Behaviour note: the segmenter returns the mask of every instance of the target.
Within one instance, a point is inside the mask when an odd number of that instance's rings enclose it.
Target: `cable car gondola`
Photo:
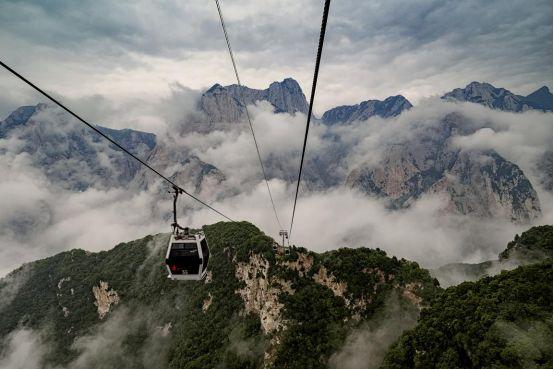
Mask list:
[[[168,272],[168,278],[175,280],[201,280],[206,276],[209,258],[209,252],[208,243],[202,231],[195,234],[190,234],[189,229],[179,226],[177,222],[176,211],[176,204],[178,195],[181,191],[177,188],[174,188],[174,198],[173,207],[174,213],[173,232],[170,238],[169,244],[167,249],[165,261]]]

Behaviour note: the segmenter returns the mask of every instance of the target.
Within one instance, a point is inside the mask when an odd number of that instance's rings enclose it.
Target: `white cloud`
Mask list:
[[[42,368],[41,363],[42,358],[45,353],[45,350],[39,333],[29,329],[20,329],[14,331],[7,335],[4,341],[5,349],[0,354],[0,368],[5,369],[38,369]]]
[[[134,310],[124,307],[113,312],[103,324],[96,325],[86,334],[76,337],[70,348],[77,354],[73,360],[64,366],[51,366],[44,362],[52,348],[46,337],[46,331],[26,328],[17,329],[9,333],[3,341],[3,349],[0,353],[0,369],[37,369],[41,368],[64,369],[80,369],[101,367],[110,368],[115,367],[122,362],[132,365],[139,365],[150,368],[165,368],[167,364],[168,340],[167,341],[168,332],[164,332],[164,327],[157,326],[157,318],[153,316],[147,307],[141,306]],[[125,342],[130,337],[139,335],[144,338],[146,333],[145,342],[138,352],[130,352]]]
[[[0,206],[2,210],[0,217],[0,238],[2,245],[0,249],[0,275],[4,275],[21,264],[73,248],[82,248],[92,251],[109,249],[122,240],[128,240],[170,229],[164,223],[162,216],[166,214],[170,207],[169,200],[158,205],[158,194],[147,192],[132,193],[121,189],[100,190],[92,188],[83,192],[72,192],[58,188],[46,179],[41,171],[31,166],[26,155],[22,154],[14,157],[2,156],[0,162],[2,172],[11,174],[0,179]]]
[[[381,202],[345,189],[336,189],[320,193],[300,193],[291,242],[315,251],[325,251],[343,247],[360,247],[381,248],[391,255],[417,261],[425,267],[435,267],[451,262],[477,262],[496,258],[515,234],[529,228],[502,221],[486,220],[448,214],[444,212],[445,202],[438,196],[428,196],[416,202],[411,208],[400,211],[388,211]],[[260,184],[252,191],[215,203],[214,206],[238,220],[249,220],[277,239],[278,230],[273,220],[264,185]],[[293,186],[286,186],[283,182],[271,181],[275,201],[278,205],[279,216],[288,228],[292,205]],[[200,210],[187,217],[187,221],[195,225],[199,225],[213,222],[213,214],[208,210]]]
[[[347,337],[343,346],[329,358],[329,365],[331,369],[376,369],[380,367],[387,351],[392,344],[398,339],[405,330],[413,328],[417,322],[418,312],[405,308],[406,304],[402,305],[398,298],[392,293],[386,301],[382,311],[378,311],[372,319],[366,322],[360,327],[351,331]]]
[[[3,274],[25,262],[75,247],[93,250],[108,249],[118,242],[168,230],[167,219],[171,204],[170,197],[160,199],[160,192],[128,192],[121,189],[98,190],[94,188],[77,193],[61,190],[47,180],[41,170],[31,166],[26,154],[1,156],[0,164],[3,171],[12,175],[0,178],[1,200],[4,211],[0,217],[0,236],[3,242],[0,270]],[[496,220],[476,220],[472,218],[445,214],[443,198],[427,196],[414,203],[408,210],[388,211],[381,201],[363,196],[343,187],[344,182],[324,191],[308,187],[302,182],[292,241],[310,249],[321,251],[343,246],[381,247],[390,254],[418,261],[429,268],[456,261],[472,262],[495,258],[513,236],[526,228]],[[412,140],[428,130],[440,127],[440,121],[447,113],[456,112],[465,115],[464,127],[454,141],[459,147],[495,149],[503,156],[520,166],[531,180],[540,197],[544,215],[536,223],[552,223],[552,193],[541,189],[534,169],[537,153],[553,149],[547,138],[552,136],[551,113],[528,112],[517,114],[494,111],[475,104],[456,104],[430,99],[397,117],[387,120],[376,118],[346,126],[327,127],[314,125],[310,131],[307,158],[326,157],[324,163],[337,166],[331,170],[343,178],[352,169],[361,164],[378,164],[387,146]],[[236,129],[199,134],[175,135],[170,142],[163,134],[159,140],[181,153],[190,152],[223,171],[228,180],[205,198],[218,209],[235,219],[251,221],[273,237],[278,233],[248,127],[245,123]],[[273,114],[269,105],[262,103],[251,107],[253,121],[266,167],[276,177],[269,182],[283,227],[288,227],[299,160],[305,118],[301,115]],[[222,220],[218,215],[183,197],[180,206],[181,223],[196,227]],[[335,138],[350,152],[343,163],[334,156]],[[160,132],[174,131],[179,114],[175,112],[173,121],[160,126]],[[0,146],[7,149],[20,147],[17,142],[2,140]]]

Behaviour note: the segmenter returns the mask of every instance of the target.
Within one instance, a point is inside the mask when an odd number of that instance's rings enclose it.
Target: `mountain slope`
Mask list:
[[[524,97],[525,102],[530,106],[535,109],[546,111],[553,111],[553,96],[548,87],[544,86],[534,92]]]
[[[65,189],[81,191],[91,187],[104,189],[123,186],[135,185],[143,189],[149,188],[158,178],[134,159],[125,154],[121,150],[87,127],[77,122],[65,112],[55,106],[44,104],[20,107],[0,123],[0,138],[16,142],[15,149],[8,153],[15,155],[23,153],[29,154],[32,165],[43,170],[49,180]],[[95,126],[103,133],[113,139],[130,152],[162,171],[169,177],[193,189],[198,193],[204,188],[207,192],[226,178],[215,166],[204,162],[187,150],[177,145],[169,145],[165,142],[159,142],[155,134],[129,129],[118,130],[100,126]],[[0,150],[0,154],[7,153]]]
[[[505,250],[500,253],[497,260],[491,260],[475,264],[463,263],[456,263],[448,264],[434,270],[430,270],[431,275],[439,280],[441,286],[446,287],[460,283],[463,281],[475,281],[486,276],[491,276],[496,274],[503,270],[510,270],[523,265],[527,265],[539,262],[547,258],[552,258],[552,252],[553,234],[551,225],[534,226],[520,235],[516,234],[513,241],[509,242]]]
[[[513,241],[508,244],[506,249],[499,256],[499,260],[517,260],[523,263],[530,263],[537,262],[545,258],[552,258],[553,249],[552,251],[553,230],[551,225],[533,227],[520,235],[516,235]]]
[[[29,264],[15,271],[0,283],[0,296],[7,296],[0,308],[0,333],[6,347],[22,329],[42,338],[42,346],[34,348],[36,352],[44,352],[40,362],[71,368],[117,367],[122,368],[214,368],[326,368],[329,357],[342,346],[347,335],[382,310],[390,297],[394,295],[400,310],[417,317],[419,310],[438,291],[429,273],[411,262],[387,257],[383,251],[366,249],[344,249],[318,254],[294,247],[289,254],[273,248],[273,241],[248,222],[219,224],[203,227],[212,251],[206,282],[186,283],[168,280],[162,263],[168,236],[160,235],[118,245],[112,250],[94,254],[75,250]]]
[[[474,215],[480,217],[497,217],[517,222],[526,223],[537,217],[541,211],[538,197],[531,183],[517,165],[508,161],[493,150],[462,150],[452,143],[454,137],[473,133],[468,128],[467,118],[457,113],[450,113],[434,125],[422,125],[411,138],[387,147],[379,165],[368,166],[364,165],[350,171],[345,184],[366,194],[386,198],[392,208],[401,208],[409,206],[412,202],[426,194],[444,194],[448,200],[447,210],[458,213]]]
[[[366,120],[374,115],[383,118],[388,118],[396,116],[406,110],[410,109],[412,105],[407,99],[400,95],[387,97],[384,101],[376,100],[372,100],[364,101],[357,105],[343,106],[336,107],[325,112],[322,117],[322,122],[327,125],[331,125],[339,123],[350,123],[361,120]]]
[[[552,368],[552,258],[540,263],[521,267],[494,277],[484,278],[477,282],[467,282],[455,287],[451,287],[437,296],[428,309],[424,309],[416,328],[405,333],[394,347],[388,353],[381,368]]]
[[[129,183],[140,168],[140,164],[106,141],[100,135],[76,121],[61,109],[47,104],[21,107],[8,116],[4,121],[0,122],[0,139],[6,139],[16,143],[11,154],[29,153],[33,166],[41,168],[50,180],[64,188],[81,191],[90,187],[105,188],[116,187]],[[137,156],[145,158],[152,152],[157,142],[154,134],[127,129],[118,130],[97,126],[99,130],[120,143],[125,148]]]
[[[441,97],[446,100],[457,100],[477,103],[493,109],[497,109],[505,111],[520,112],[531,109],[535,109],[545,111],[552,111],[552,94],[545,85],[527,96],[522,96],[514,94],[510,91],[503,88],[497,88],[488,83],[472,82],[464,88],[456,88]]]
[[[226,178],[222,171],[210,164],[205,162],[185,148],[165,142],[157,145],[147,158],[147,162],[152,166],[163,173],[174,182],[179,183],[186,188],[193,189],[195,193],[209,196],[214,195],[219,188],[217,186],[223,182]],[[159,183],[159,177],[146,168],[142,166],[133,178],[133,184],[142,189],[152,188],[154,184]]]

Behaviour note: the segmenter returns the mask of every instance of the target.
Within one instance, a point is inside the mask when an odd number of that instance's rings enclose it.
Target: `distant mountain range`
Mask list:
[[[77,125],[69,115],[50,105],[44,104],[21,107],[16,110],[0,123],[0,139],[16,139],[19,143],[16,153],[23,152],[28,153],[31,161],[36,167],[41,168],[48,178],[53,182],[67,189],[82,190],[94,185],[101,188],[115,187],[132,180],[140,168],[140,164],[117,149],[108,144],[101,136],[83,125]],[[154,134],[127,129],[121,130],[115,130],[98,126],[100,130],[118,141],[132,153],[141,157],[147,157],[156,146],[157,142]]]
[[[499,217],[518,222],[529,222],[540,214],[540,204],[534,188],[520,168],[492,150],[462,151],[451,144],[453,136],[473,134],[462,114],[447,114],[435,126],[423,129],[414,137],[400,144],[387,147],[385,158],[378,166],[362,164],[352,168],[348,160],[351,148],[334,129],[341,126],[348,126],[375,116],[385,119],[393,119],[413,106],[407,99],[399,95],[380,100],[367,100],[355,105],[335,107],[327,111],[313,123],[327,127],[328,132],[324,137],[327,147],[323,152],[307,161],[304,180],[309,189],[322,189],[344,185],[387,200],[391,209],[408,207],[425,193],[445,193],[450,200],[449,209],[454,212],[485,217]],[[17,139],[15,153],[25,152],[30,154],[32,164],[41,169],[51,181],[67,189],[82,190],[91,187],[107,188],[126,185],[139,189],[150,188],[157,181],[144,168],[104,141],[94,132],[83,126],[77,125],[62,111],[49,104],[20,107],[0,123],[0,139]],[[287,78],[262,90],[235,85],[223,86],[216,84],[201,95],[197,103],[198,111],[191,117],[183,117],[183,135],[191,131],[206,132],[244,127],[245,111],[243,103],[252,104],[261,101],[269,103],[277,114],[307,114],[308,108],[307,99],[295,79]],[[207,163],[184,147],[160,140],[154,134],[128,129],[118,130],[97,126],[100,130],[116,140],[129,150],[161,170],[170,177],[199,193],[205,191],[213,194],[217,186],[226,180],[225,170]],[[463,89],[456,89],[442,96],[444,100],[467,101],[510,112],[521,112],[531,109],[552,112],[552,95],[546,86],[524,97],[486,83],[473,82]],[[552,174],[551,152],[545,147],[545,155],[538,165],[541,169],[543,186],[551,192]],[[266,164],[269,177],[292,181],[281,160],[273,159]]]
[[[284,113],[293,114],[298,113],[307,114],[308,108],[308,102],[298,83],[293,78],[287,78],[280,82],[273,82],[267,89],[261,90],[236,85],[224,86],[216,84],[203,93],[198,103],[198,109],[205,114],[205,121],[195,124],[195,128],[204,130],[217,128],[227,124],[241,122],[246,118],[243,104],[249,105],[259,101],[269,102],[274,108],[274,113]],[[497,88],[487,83],[472,82],[463,89],[458,88],[444,95],[443,99],[478,103],[491,108],[507,111],[518,112],[534,109],[545,111],[552,111],[552,94],[546,86],[526,96],[517,95],[503,88]],[[347,105],[335,107],[324,112],[320,120],[324,124],[329,125],[349,123],[366,120],[374,116],[385,118],[395,117],[413,106],[403,95],[389,97],[383,100],[367,100],[354,105]]]

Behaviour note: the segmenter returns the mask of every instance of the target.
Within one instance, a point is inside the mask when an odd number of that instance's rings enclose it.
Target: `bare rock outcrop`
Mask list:
[[[202,311],[205,313],[209,308],[213,300],[213,297],[211,293],[209,293],[207,298],[203,300]]]
[[[347,290],[347,284],[344,282],[339,282],[330,272],[329,274],[327,270],[324,266],[320,266],[319,271],[313,277],[314,281],[330,289],[336,296],[344,298],[348,306],[350,301],[344,296]]]
[[[312,268],[314,260],[312,255],[305,253],[299,251],[297,260],[292,261],[290,260],[281,260],[279,263],[280,266],[283,266],[295,271],[302,277],[305,276],[308,271]]]
[[[281,310],[284,305],[280,303],[278,297],[283,290],[277,287],[283,284],[272,285],[269,280],[268,274],[270,265],[269,261],[257,254],[252,254],[248,263],[241,262],[237,264],[235,275],[241,281],[245,282],[245,287],[236,291],[242,298],[247,312],[258,314],[260,317],[261,325],[265,334],[274,332],[284,328],[285,324],[282,317]]]
[[[94,304],[97,308],[99,319],[103,319],[109,311],[112,304],[118,305],[120,299],[116,291],[112,289],[113,290],[108,290],[109,287],[108,282],[100,281],[100,286],[93,286],[92,291],[96,300]]]

